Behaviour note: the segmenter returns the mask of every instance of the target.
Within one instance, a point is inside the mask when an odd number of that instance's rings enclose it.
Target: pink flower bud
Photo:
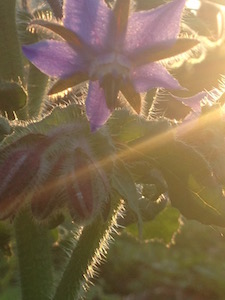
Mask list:
[[[56,161],[50,169],[46,179],[36,190],[33,195],[31,202],[31,207],[33,215],[39,220],[44,219],[50,215],[54,209],[62,207],[64,203],[60,201],[63,188],[62,187],[63,183],[60,176],[60,172],[62,168],[62,165],[65,159],[65,155],[63,153]]]
[[[28,187],[35,176],[40,164],[40,160],[38,156],[34,155],[33,151],[23,149],[19,149],[10,153],[4,162],[0,165],[0,219],[4,219],[11,215],[14,211],[25,199],[26,191],[28,194]]]
[[[70,165],[69,169],[68,174],[65,178],[65,186],[67,193],[69,210],[72,217],[75,221],[82,222],[87,222],[92,220],[94,216],[98,213],[102,206],[103,201],[106,197],[106,189],[105,185],[97,168],[88,156],[79,149],[76,149],[75,153],[71,156]]]
[[[32,188],[34,187],[35,177],[39,169],[41,161],[41,157],[44,150],[49,146],[49,142],[48,138],[44,135],[40,134],[28,134],[20,138],[11,144],[2,149],[0,155],[0,219],[4,219],[12,215],[17,207],[24,202]]]
[[[81,151],[76,151],[76,155],[73,168],[71,170],[69,177],[66,181],[66,188],[68,193],[69,207],[71,215],[73,218],[81,220],[89,219],[93,213],[94,206],[93,202],[92,179],[92,175],[89,168],[87,159],[79,152]]]

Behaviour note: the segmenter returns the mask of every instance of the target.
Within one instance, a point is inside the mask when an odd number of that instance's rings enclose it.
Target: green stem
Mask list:
[[[0,60],[0,79],[10,81],[12,80],[18,82],[19,78],[23,83],[24,78],[23,75],[23,68],[21,50],[18,38],[16,24],[16,18],[15,14],[16,10],[16,0],[0,0]]]
[[[68,264],[64,272],[61,280],[57,288],[55,295],[54,300],[63,300],[61,299],[72,300],[79,299],[80,294],[81,290],[81,284],[88,283],[91,272],[95,266],[99,261],[102,254],[106,254],[107,245],[112,233],[114,228],[117,223],[117,219],[123,210],[123,205],[118,194],[113,192],[110,197],[111,208],[108,214],[108,221],[103,221],[102,217],[100,216],[91,224],[85,227],[71,256]]]
[[[27,107],[29,118],[38,117],[41,111],[41,107],[43,100],[43,98],[48,81],[48,77],[37,69],[36,67],[31,64],[30,63],[28,81],[27,85],[28,93],[28,103]]]
[[[103,234],[103,224],[101,219],[97,219],[94,223],[90,225],[85,227],[80,237],[77,245],[64,272],[63,276],[59,284],[55,295],[54,300],[60,300],[64,299],[69,300],[73,300],[78,298],[78,295],[82,281],[84,281],[83,274],[85,273],[90,262],[95,253],[95,251],[98,247],[99,241]]]
[[[35,224],[29,212],[22,210],[18,215],[15,220],[15,230],[17,250],[19,265],[20,276],[22,297],[23,300],[47,300],[51,299],[52,285],[52,266],[49,237],[49,230],[46,229],[45,226],[39,224]]]

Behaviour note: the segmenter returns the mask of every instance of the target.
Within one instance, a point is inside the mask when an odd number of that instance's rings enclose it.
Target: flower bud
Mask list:
[[[40,220],[44,219],[50,215],[54,209],[62,207],[64,203],[61,201],[63,188],[62,187],[63,183],[60,176],[60,172],[62,168],[62,165],[65,159],[65,155],[63,153],[56,161],[52,166],[48,172],[47,178],[41,184],[36,190],[33,195],[31,202],[31,206],[32,212],[35,217]]]
[[[70,170],[68,175],[65,179],[65,185],[67,193],[68,199],[68,204],[71,216],[75,221],[82,222],[87,222],[92,220],[97,214],[102,207],[103,202],[107,197],[106,195],[107,189],[102,178],[101,174],[95,165],[89,157],[79,149],[76,149],[75,153],[71,157],[72,163],[72,167],[70,164]]]
[[[25,191],[29,192],[28,191],[28,187],[36,174],[40,164],[40,161],[37,156],[33,155],[32,151],[22,149],[18,149],[17,151],[11,152],[5,160],[0,167],[0,219],[4,219],[11,215],[14,211],[25,199]]]
[[[11,215],[20,204],[25,201],[25,199],[33,187],[35,180],[34,180],[39,169],[41,162],[41,157],[44,150],[49,144],[48,138],[44,135],[40,134],[28,134],[18,139],[1,150],[0,155],[0,219],[4,219]]]

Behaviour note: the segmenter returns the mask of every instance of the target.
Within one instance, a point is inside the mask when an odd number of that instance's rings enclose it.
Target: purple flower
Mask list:
[[[215,88],[210,91],[209,92],[205,91],[200,92],[191,97],[184,98],[171,95],[173,98],[181,102],[186,106],[190,107],[191,108],[191,112],[185,117],[183,121],[178,127],[177,132],[177,136],[180,137],[184,136],[193,131],[196,127],[203,114],[202,113],[202,109],[205,105],[212,106],[216,104],[223,93],[224,92],[216,88]]]
[[[177,80],[173,78],[161,64],[156,61],[174,56],[188,50],[197,44],[195,40],[177,39],[179,31],[181,16],[186,0],[176,0],[148,11],[130,13],[130,0],[117,0],[113,9],[108,8],[103,0],[66,0],[63,8],[64,16],[62,25],[41,20],[37,20],[32,23],[50,29],[62,37],[64,41],[45,40],[32,45],[23,46],[23,51],[25,55],[36,67],[49,76],[60,78],[48,93],[51,94],[57,93],[84,81],[90,80],[88,93],[86,101],[86,111],[92,130],[96,130],[105,123],[116,106],[118,99],[118,93],[121,92],[132,108],[139,114],[141,107],[141,98],[139,93],[145,92],[154,87],[161,87],[171,89],[177,89],[181,88]]]

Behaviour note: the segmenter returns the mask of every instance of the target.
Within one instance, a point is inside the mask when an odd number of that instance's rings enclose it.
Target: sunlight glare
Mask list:
[[[200,8],[201,4],[202,3],[198,0],[188,0],[186,3],[186,7],[190,9],[197,10]]]
[[[224,30],[225,14],[225,7],[221,6],[220,9],[219,13],[218,11],[216,18],[217,17],[218,32],[218,36],[221,37],[224,35]]]

